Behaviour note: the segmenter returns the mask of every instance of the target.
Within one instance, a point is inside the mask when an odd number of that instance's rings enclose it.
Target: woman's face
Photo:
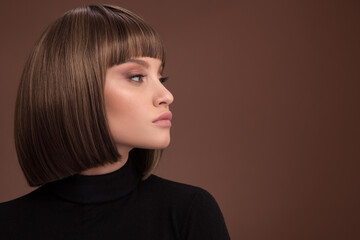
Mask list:
[[[113,66],[107,70],[104,91],[107,117],[111,134],[120,153],[125,149],[129,150],[133,147],[151,149],[159,149],[167,147],[170,142],[171,113],[169,111],[169,106],[174,100],[173,96],[165,87],[162,82],[164,80],[161,75],[161,61],[157,59],[148,57],[141,57],[128,60],[128,61],[122,64]],[[161,114],[167,113],[164,117],[166,120],[155,121]]]

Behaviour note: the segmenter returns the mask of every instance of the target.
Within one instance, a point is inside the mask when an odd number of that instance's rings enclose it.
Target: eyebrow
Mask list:
[[[138,64],[145,67],[145,68],[149,68],[149,64],[145,61],[138,59],[129,59],[125,61],[125,63],[130,62]],[[159,74],[161,74],[162,76],[164,69],[164,67],[162,63],[159,68],[159,72],[158,70]]]
[[[149,64],[146,62],[142,60],[138,59],[129,59],[125,61],[125,63],[127,62],[131,62],[144,66],[144,67],[149,68]]]

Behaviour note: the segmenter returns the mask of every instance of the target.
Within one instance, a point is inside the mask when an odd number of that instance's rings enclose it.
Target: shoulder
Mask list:
[[[32,208],[28,208],[27,205],[28,202],[31,198],[32,192],[30,193],[12,200],[1,203],[0,204],[0,235],[2,236],[6,236],[6,238],[10,238],[10,237],[12,233],[10,232],[16,229],[20,229],[22,228],[17,226],[23,226],[26,221],[26,219],[25,214]]]
[[[38,192],[38,189],[20,197],[16,198],[15,199],[0,203],[0,216],[3,216],[8,212],[12,214],[15,212],[13,211],[18,211],[22,210],[22,208],[26,206],[28,202],[32,200],[33,196]]]
[[[179,223],[179,227],[185,239],[229,239],[229,236],[223,216],[218,204],[212,195],[206,190],[202,188],[190,185],[164,179],[155,175],[151,175],[147,180],[143,181],[142,186],[149,194],[153,194],[153,197],[164,206],[169,205],[175,215],[175,217]]]
[[[0,210],[5,211],[3,210],[9,209],[18,208],[22,206],[26,206],[29,204],[34,205],[32,204],[40,203],[43,201],[47,201],[48,194],[48,190],[46,185],[44,185],[26,194],[15,199],[0,203]]]
[[[170,198],[175,198],[180,201],[192,201],[200,196],[202,196],[210,200],[214,200],[210,193],[203,189],[199,187],[186,184],[169,180],[159,177],[155,175],[151,175],[149,178],[142,182],[140,186],[146,191],[149,191],[154,194],[155,193],[161,197]]]
[[[149,178],[143,181],[139,185],[139,196],[142,200],[147,201],[153,203],[159,203],[155,205],[162,209],[168,209],[173,213],[177,213],[177,216],[181,216],[181,218],[185,218],[187,214],[191,211],[194,205],[196,206],[199,201],[206,205],[212,204],[216,203],[215,199],[205,190],[199,187],[173,181],[162,178],[152,174]]]
[[[144,180],[143,183],[152,187],[159,187],[167,191],[171,191],[178,192],[176,191],[185,192],[194,192],[203,191],[203,189],[199,187],[177,182],[160,177],[156,175],[151,175],[148,179]]]
[[[22,226],[26,226],[28,222],[32,219],[34,215],[38,210],[43,208],[43,203],[49,201],[46,198],[46,194],[44,193],[45,189],[41,187],[25,195],[12,200],[0,203],[0,234],[4,234],[9,231],[16,229],[21,229]]]

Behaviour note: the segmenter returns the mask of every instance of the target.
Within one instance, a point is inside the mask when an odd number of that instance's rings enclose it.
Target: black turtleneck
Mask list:
[[[68,240],[117,239],[135,240],[139,239],[156,240],[186,239],[207,240],[229,239],[229,237],[222,214],[214,198],[206,191],[200,188],[174,182],[152,175],[144,181],[141,180],[141,175],[129,160],[123,167],[114,172],[101,175],[75,175],[61,180],[46,184],[32,192],[20,198],[0,204],[0,239],[12,239],[42,239],[51,240],[64,239]]]

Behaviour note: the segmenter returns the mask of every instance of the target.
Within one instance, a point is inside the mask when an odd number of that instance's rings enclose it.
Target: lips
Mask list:
[[[169,110],[169,112],[166,112],[162,114],[157,118],[153,121],[153,123],[159,126],[164,127],[170,127],[171,125],[172,114]]]
[[[172,113],[169,111],[170,112],[166,112],[162,114],[157,118],[153,121],[154,123],[158,121],[165,120],[169,120],[169,122],[172,118]]]

